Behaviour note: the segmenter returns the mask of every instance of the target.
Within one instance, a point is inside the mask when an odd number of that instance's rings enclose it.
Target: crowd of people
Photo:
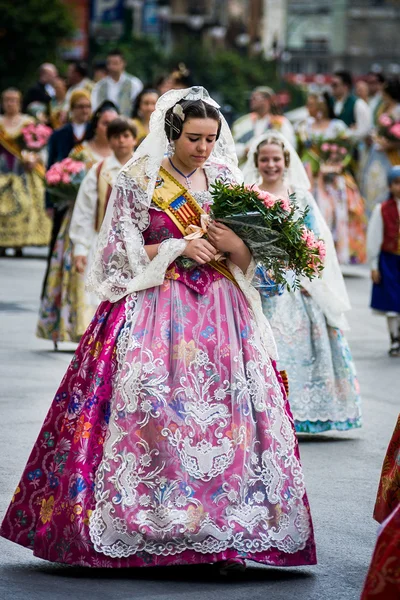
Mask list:
[[[280,113],[273,89],[262,85],[251,92],[249,113],[236,120],[231,131],[218,106],[203,88],[191,86],[184,66],[147,86],[126,71],[124,56],[116,49],[94,70],[92,81],[84,64],[70,63],[66,82],[51,63],[40,66],[38,82],[24,96],[13,87],[3,91],[0,124],[0,249],[20,253],[26,245],[50,245],[36,334],[55,343],[70,341],[80,343],[52,404],[1,528],[1,535],[33,549],[36,555],[53,561],[90,566],[118,567],[172,564],[178,554],[180,562],[218,563],[223,571],[245,568],[245,559],[282,566],[316,563],[312,522],[301,472],[296,433],[314,434],[330,430],[345,431],[362,426],[360,391],[354,363],[345,335],[350,304],[340,265],[370,263],[373,283],[371,307],[388,318],[391,357],[400,356],[400,82],[373,72],[357,83],[354,94],[352,77],[345,70],[334,73],[329,90],[307,95],[307,117],[296,124]],[[322,238],[324,269],[318,278],[302,277],[296,290],[276,284],[270,271],[255,263],[248,246],[229,226],[209,218],[214,183],[221,181],[231,187],[242,182],[272,205],[276,199],[303,212],[310,242]]]

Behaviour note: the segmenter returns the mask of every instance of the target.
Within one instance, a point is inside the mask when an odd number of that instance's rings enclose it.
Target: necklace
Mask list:
[[[185,179],[187,188],[190,190],[191,190],[191,185],[190,178],[197,170],[197,168],[195,168],[192,172],[187,175],[186,175],[179,170],[173,163],[170,157],[169,156],[169,161],[173,169],[178,173]]]

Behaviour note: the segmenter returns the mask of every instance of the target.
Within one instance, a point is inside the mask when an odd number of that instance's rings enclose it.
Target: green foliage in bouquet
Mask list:
[[[300,286],[300,278],[304,276],[311,280],[322,272],[325,253],[324,241],[315,238],[313,232],[308,229],[304,223],[309,209],[301,210],[296,206],[294,194],[288,199],[280,199],[254,186],[236,185],[227,185],[221,182],[217,182],[210,188],[213,199],[212,217],[230,227],[248,246],[256,262],[262,264],[270,273],[276,284],[284,284],[290,289],[286,276],[287,270],[293,270],[295,277],[291,287],[297,290]]]

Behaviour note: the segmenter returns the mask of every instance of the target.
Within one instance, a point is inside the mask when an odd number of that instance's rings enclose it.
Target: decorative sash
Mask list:
[[[163,210],[177,227],[184,237],[186,234],[186,230],[189,225],[201,226],[201,215],[206,214],[187,189],[182,186],[171,174],[162,167],[160,167],[159,177],[157,178],[156,185],[152,200],[156,206]],[[213,260],[207,264],[223,275],[228,279],[237,285],[236,280],[225,264]]]
[[[0,143],[5,149],[7,151],[20,161],[23,162],[21,151],[20,147],[14,139],[7,136],[2,128],[0,128]],[[44,181],[45,175],[45,167],[41,163],[37,163],[33,169]]]

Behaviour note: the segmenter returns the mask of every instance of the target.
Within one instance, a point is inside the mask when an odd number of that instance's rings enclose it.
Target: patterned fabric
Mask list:
[[[379,534],[377,542],[361,598],[361,600],[398,600],[400,597],[400,504],[388,518]]]
[[[400,503],[400,413],[399,415],[396,426],[389,444],[386,455],[384,460],[374,512],[374,517],[378,522],[382,522]]]
[[[240,556],[272,565],[291,566],[316,563],[315,544],[293,423],[281,377],[267,353],[243,292],[227,278],[215,279],[203,295],[181,281],[166,278],[161,285],[130,294],[112,304],[103,301],[84,336],[55,397],[1,528],[2,536],[33,549],[35,555],[53,561],[89,566],[118,567],[214,562]],[[149,232],[158,228],[156,211],[150,211]]]
[[[0,247],[6,247],[21,248],[25,246],[47,246],[50,240],[51,230],[51,221],[45,212],[44,201],[44,183],[42,177],[35,171],[26,171],[20,159],[2,145],[0,140]],[[5,140],[4,144],[14,147],[16,139],[20,134],[23,126],[33,121],[30,117],[26,117],[18,131],[14,131],[12,135],[6,132],[0,123],[0,137]]]
[[[83,274],[77,273],[73,264],[73,245],[69,236],[69,231],[74,204],[72,204],[65,213],[52,253],[48,273],[39,311],[39,315],[36,332],[37,337],[50,340],[56,343],[60,341],[78,342],[92,319],[95,307],[86,304],[85,287],[85,278]],[[71,151],[70,156],[85,162],[88,170],[101,157],[93,152],[87,142],[83,142]]]
[[[263,309],[272,327],[278,348],[279,356],[278,368],[287,370],[290,389],[289,401],[295,422],[296,431],[303,433],[318,433],[332,429],[345,430],[361,426],[361,402],[358,383],[350,350],[345,338],[339,329],[328,326],[324,315],[312,297],[300,292],[290,293],[285,291],[283,295],[269,298],[262,297]]]

